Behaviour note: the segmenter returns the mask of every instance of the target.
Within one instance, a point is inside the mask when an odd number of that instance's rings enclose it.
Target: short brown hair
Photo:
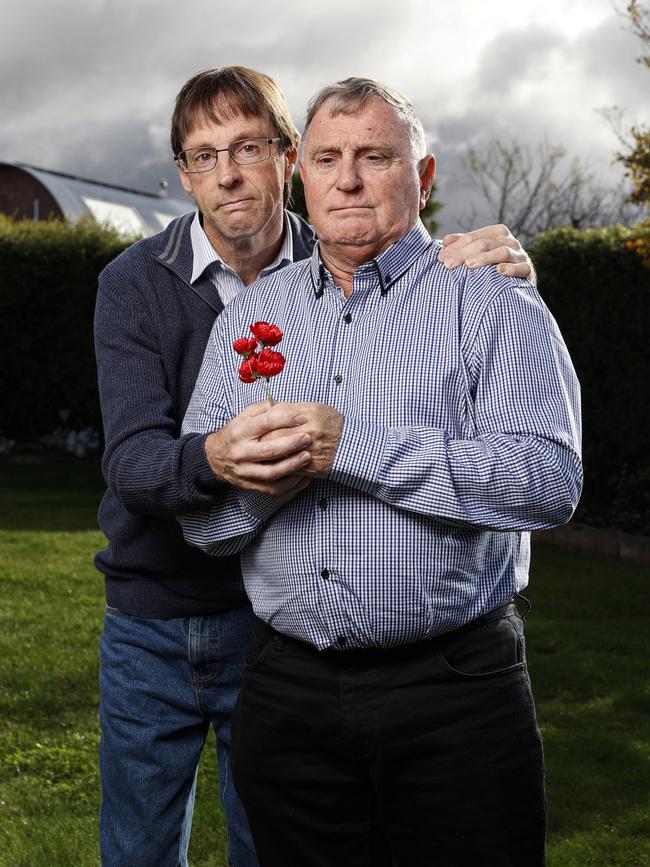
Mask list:
[[[247,117],[261,117],[268,114],[280,140],[280,146],[285,152],[298,147],[300,135],[292,120],[284,95],[273,79],[262,73],[242,66],[230,66],[201,71],[186,82],[177,96],[171,124],[171,144],[174,157],[183,150],[183,141],[196,124],[199,117],[203,116],[215,122],[232,117],[235,113],[240,112]]]

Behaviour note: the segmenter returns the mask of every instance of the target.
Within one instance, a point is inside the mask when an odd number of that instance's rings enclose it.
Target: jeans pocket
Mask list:
[[[438,651],[439,658],[445,668],[458,677],[471,679],[495,677],[525,668],[525,654],[523,636],[523,625],[519,615],[512,615],[456,633],[451,633],[448,637],[442,636]]]

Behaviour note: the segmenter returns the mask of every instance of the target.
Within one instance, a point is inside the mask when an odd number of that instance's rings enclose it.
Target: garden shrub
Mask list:
[[[650,223],[629,228],[615,227],[588,230],[558,229],[545,233],[535,240],[529,251],[537,267],[540,292],[557,320],[574,362],[582,387],[585,484],[583,497],[576,518],[592,523],[623,527],[650,535],[650,454],[647,444],[647,425],[650,418],[650,259]]]
[[[93,345],[93,319],[98,273],[129,244],[116,233],[84,221],[74,226],[61,221],[33,222],[28,220],[14,221],[0,214],[0,433],[20,441],[31,441],[63,424],[73,430],[90,426],[101,429]]]

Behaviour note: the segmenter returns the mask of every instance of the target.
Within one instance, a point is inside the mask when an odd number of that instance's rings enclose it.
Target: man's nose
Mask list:
[[[337,182],[338,189],[348,192],[353,192],[361,187],[362,182],[357,162],[353,154],[344,154],[338,165]]]
[[[242,175],[241,168],[233,159],[227,150],[219,153],[217,163],[213,170],[217,177],[217,180],[220,186],[231,187],[241,179]]]

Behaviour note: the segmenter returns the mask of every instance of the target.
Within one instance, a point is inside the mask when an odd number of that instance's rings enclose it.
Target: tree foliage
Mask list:
[[[631,31],[640,39],[647,53],[644,53],[636,60],[650,70],[650,7],[639,2],[639,0],[630,0],[627,5],[625,12],[623,13],[628,19]]]
[[[646,205],[650,203],[650,127],[635,125],[625,135],[615,130],[625,149],[617,154],[616,158],[625,168],[625,173],[632,183],[634,188],[630,196],[630,201]],[[635,0],[631,0],[627,5],[624,13],[632,31],[642,41],[643,53],[637,60],[650,71],[650,7]]]
[[[625,167],[626,175],[632,182],[634,189],[630,196],[630,201],[639,204],[650,204],[650,129],[643,127],[632,127],[629,132],[630,142],[630,149],[625,153],[618,154],[617,158]]]

